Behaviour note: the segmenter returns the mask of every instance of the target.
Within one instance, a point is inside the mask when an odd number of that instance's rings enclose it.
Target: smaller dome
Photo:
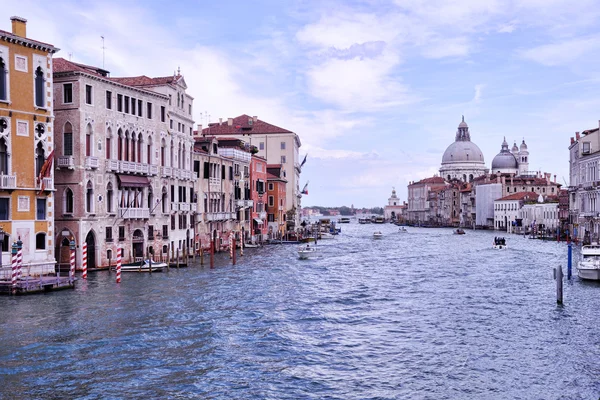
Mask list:
[[[512,153],[508,152],[502,152],[496,155],[492,161],[492,171],[510,169],[518,169],[518,163],[516,159]]]
[[[521,151],[526,150],[527,150],[527,146],[524,140],[523,139],[521,146],[520,144],[520,149]]]
[[[514,144],[511,150],[514,154],[515,153],[519,151],[518,145],[517,147],[516,142],[514,142]]]

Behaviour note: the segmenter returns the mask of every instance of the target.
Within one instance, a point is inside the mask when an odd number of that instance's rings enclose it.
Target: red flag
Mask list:
[[[48,177],[50,177],[53,160],[54,151],[53,149],[45,161],[40,171],[38,178],[38,182],[42,183],[40,184],[40,190],[38,194],[39,196],[45,189],[44,182],[43,178]]]

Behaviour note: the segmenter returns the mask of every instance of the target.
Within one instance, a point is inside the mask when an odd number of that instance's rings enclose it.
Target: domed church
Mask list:
[[[497,174],[524,175],[528,173],[528,169],[529,161],[528,163],[529,153],[524,139],[520,147],[517,147],[516,142],[514,144],[510,152],[505,137],[501,147],[501,151],[494,158],[492,162],[491,172]]]
[[[450,145],[443,154],[442,163],[440,170],[440,176],[447,180],[457,179],[465,182],[469,182],[479,176],[487,174],[488,170],[485,165],[483,154],[477,145],[471,141],[469,128],[463,117],[455,136],[455,142]]]

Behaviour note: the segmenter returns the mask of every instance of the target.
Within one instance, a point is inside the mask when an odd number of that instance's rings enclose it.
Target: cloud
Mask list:
[[[521,50],[518,52],[521,57],[547,66],[558,66],[575,64],[585,58],[590,59],[590,58],[597,59],[596,53],[600,50],[600,35],[591,36],[564,40],[527,49]]]
[[[473,103],[479,103],[481,99],[483,88],[486,86],[482,84],[479,84],[475,86],[475,92],[474,96],[472,100]]]

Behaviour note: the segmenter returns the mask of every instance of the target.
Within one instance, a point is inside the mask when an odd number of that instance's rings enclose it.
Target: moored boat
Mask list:
[[[349,223],[351,222],[350,218],[346,217],[342,217],[339,219],[339,223]]]
[[[128,264],[121,265],[121,272],[160,272],[167,267],[167,264],[163,262],[156,262],[148,260],[145,260],[140,262]]]
[[[409,231],[403,226],[402,225],[399,229],[399,232],[402,233],[406,233]]]
[[[600,280],[600,245],[596,244],[591,245],[586,245],[582,247],[581,252],[581,258],[578,264],[578,274],[579,278],[587,280]]]

